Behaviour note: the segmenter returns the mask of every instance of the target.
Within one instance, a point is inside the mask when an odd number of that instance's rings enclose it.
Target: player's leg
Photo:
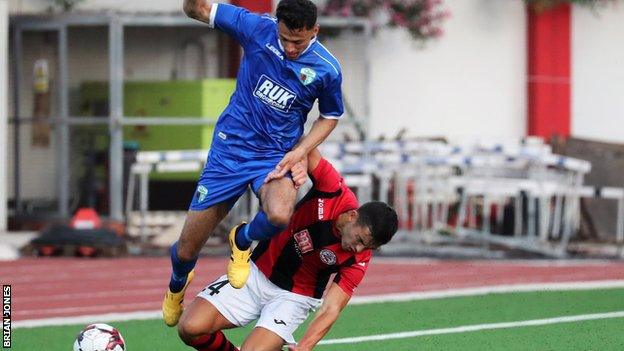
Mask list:
[[[179,239],[171,248],[171,253],[172,271],[168,291],[166,292],[162,307],[164,321],[167,325],[172,326],[176,325],[183,310],[182,304],[186,288],[190,283],[193,278],[193,269],[196,263],[200,250],[216,226],[228,213],[230,206],[229,202],[225,202],[213,206],[201,211],[188,211],[186,219]]]
[[[199,350],[209,351],[224,350],[235,350],[227,340],[219,333],[222,329],[245,326],[260,316],[262,296],[267,289],[264,285],[260,286],[258,282],[266,284],[266,279],[254,266],[247,285],[241,289],[235,289],[229,284],[226,276],[224,275],[209,284],[199,293],[191,306],[184,311],[178,326],[179,335],[183,341]]]
[[[269,330],[262,327],[255,327],[245,340],[240,350],[243,351],[280,351],[286,342],[278,335],[272,331]]]
[[[225,155],[211,152],[205,167],[199,180],[196,192],[192,199],[184,226],[178,242],[174,244],[171,251],[172,273],[170,283],[163,302],[163,318],[168,326],[173,326],[177,323],[183,308],[182,303],[185,290],[193,276],[192,271],[196,263],[199,252],[206,241],[220,221],[225,217],[236,200],[244,193],[255,174],[238,173],[236,166],[238,161]]]
[[[187,345],[201,351],[229,351],[238,350],[225,336],[221,330],[232,328],[236,327],[219,312],[214,305],[202,298],[197,297],[184,312],[178,325],[178,333],[182,341]]]
[[[185,283],[186,275],[194,268],[199,252],[217,225],[229,212],[230,204],[226,202],[215,205],[203,211],[188,211],[185,222],[179,240],[171,247],[171,258],[173,270],[171,281],[169,286],[172,292],[179,292]]]
[[[262,205],[262,210],[258,212],[248,224],[244,223],[232,229],[229,236],[232,252],[231,259],[228,265],[228,278],[230,282],[235,288],[239,288],[244,285],[249,273],[249,262],[251,253],[249,247],[254,240],[266,240],[271,238],[285,228],[288,224],[294,210],[297,192],[291,179],[287,177],[279,179],[276,179],[260,186],[259,195]]]
[[[241,228],[236,240],[237,246],[242,249],[249,247],[254,240],[264,240],[269,239],[288,225],[293,212],[297,193],[291,178],[285,177],[286,178],[276,179],[262,185],[259,192],[262,205],[262,210],[258,212],[250,223]]]
[[[295,340],[293,334],[298,327],[305,321],[311,309],[315,309],[320,305],[321,300],[292,293],[279,288],[273,285],[271,288],[265,287],[267,294],[271,294],[272,298],[263,306],[260,317],[254,329],[244,342],[240,351],[279,351],[284,344],[294,344]],[[269,285],[267,277],[261,276],[259,280],[265,279]]]

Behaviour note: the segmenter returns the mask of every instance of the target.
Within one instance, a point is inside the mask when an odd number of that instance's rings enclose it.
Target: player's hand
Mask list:
[[[295,189],[299,189],[306,182],[308,178],[307,167],[307,156],[304,159],[298,162],[293,166],[291,170],[292,180],[294,184]],[[280,174],[277,169],[270,172],[265,178],[264,183],[268,183],[270,180],[281,178]]]
[[[307,157],[302,160],[298,162],[292,167],[291,172],[292,178],[294,185],[295,189],[299,189],[308,179],[307,166]]]
[[[285,154],[281,161],[279,162],[274,171],[275,173],[272,179],[279,178],[283,177],[288,171],[290,171],[295,164],[303,160],[306,156],[305,150],[300,148],[296,148]]]
[[[275,179],[282,178],[278,176],[278,172],[276,170],[272,170],[265,178],[264,183],[267,183],[272,180]]]

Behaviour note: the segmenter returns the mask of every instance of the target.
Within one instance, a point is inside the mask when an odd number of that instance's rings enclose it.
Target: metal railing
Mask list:
[[[450,145],[442,142],[414,141],[410,142],[326,142],[319,147],[322,153],[344,177],[347,184],[354,189],[361,204],[374,199],[393,204],[399,215],[400,227],[397,241],[414,246],[426,244],[475,243],[486,246],[494,244],[555,257],[566,257],[569,240],[578,232],[581,219],[580,198],[603,198],[617,201],[618,210],[617,225],[615,229],[617,245],[624,246],[624,189],[587,187],[583,183],[583,178],[591,169],[590,162],[553,154],[548,145],[537,143],[507,147],[498,144],[492,147]],[[200,171],[208,154],[206,150],[138,152],[136,163],[131,167],[126,206],[126,215],[133,211],[138,182],[138,209],[143,217],[148,213],[148,175],[153,172]],[[259,208],[254,194],[250,191],[233,207],[232,214],[238,220],[248,220]]]

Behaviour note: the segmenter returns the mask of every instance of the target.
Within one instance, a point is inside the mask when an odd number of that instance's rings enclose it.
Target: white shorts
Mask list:
[[[268,280],[252,261],[250,274],[245,286],[240,289],[234,289],[229,283],[225,274],[204,288],[198,295],[213,304],[222,315],[233,324],[242,327],[257,319],[256,327],[262,327],[275,333],[288,343],[295,343],[293,333],[305,320],[311,311],[315,310],[321,304],[321,300],[293,293],[280,288]]]

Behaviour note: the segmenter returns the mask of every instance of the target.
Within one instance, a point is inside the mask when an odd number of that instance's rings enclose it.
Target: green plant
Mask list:
[[[371,19],[376,26],[383,25],[404,28],[409,32],[414,39],[422,41],[439,37],[443,34],[442,25],[443,21],[450,16],[450,12],[442,7],[442,0],[328,0],[322,10],[322,15],[347,17],[351,16],[360,17],[365,17]]]
[[[575,4],[587,6],[594,7],[606,4],[616,0],[524,0],[534,10],[539,11],[537,12],[547,10],[561,4],[565,4],[567,3],[571,4]]]

